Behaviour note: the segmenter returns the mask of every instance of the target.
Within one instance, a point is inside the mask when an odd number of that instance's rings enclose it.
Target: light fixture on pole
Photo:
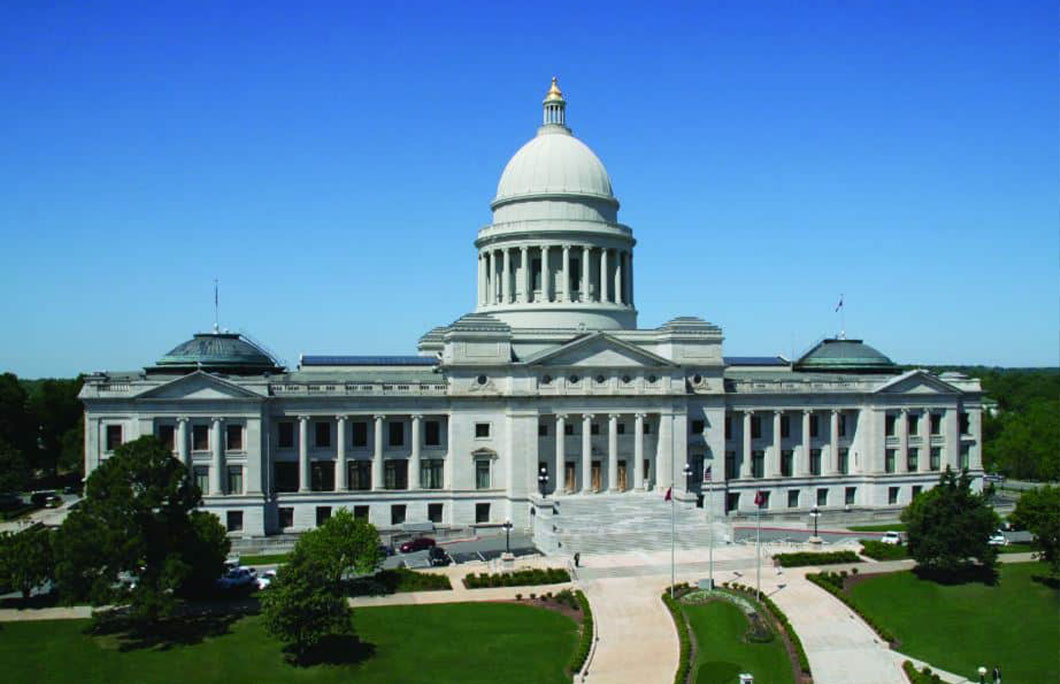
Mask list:
[[[510,530],[512,529],[513,525],[510,520],[506,520],[503,526],[505,530],[506,534],[506,555],[510,555]]]
[[[548,471],[546,466],[541,466],[539,477],[538,476],[540,491],[543,498],[547,498],[547,494],[546,490],[548,479]]]
[[[810,516],[812,517],[814,525],[814,530],[813,535],[809,540],[809,544],[821,545],[822,541],[818,534],[818,519],[821,514],[819,507],[815,505],[810,512]]]

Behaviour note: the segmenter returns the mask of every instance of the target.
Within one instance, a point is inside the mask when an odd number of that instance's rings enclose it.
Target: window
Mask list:
[[[122,444],[122,425],[106,425],[105,444],[106,452],[112,452],[119,446]]]
[[[770,496],[771,492],[767,491],[762,491],[758,493],[762,496],[760,500],[761,501],[760,508],[765,509],[770,509]]]
[[[294,435],[294,423],[291,421],[283,421],[278,424],[278,448],[283,449],[289,449],[294,448],[294,444],[295,440]]]
[[[810,471],[811,475],[821,475],[821,449],[810,449]]]
[[[590,435],[598,435],[600,430],[599,424],[595,422],[590,424]]]
[[[788,477],[792,476],[793,470],[793,450],[781,450],[781,476]]]
[[[570,282],[568,286],[571,292],[579,291],[581,281],[580,266],[580,260],[575,258],[571,258],[569,264]]]
[[[754,450],[752,453],[752,477],[756,478],[760,478],[764,477],[764,451],[758,450]]]
[[[816,491],[816,496],[817,506],[828,506],[828,494],[829,490],[826,488],[818,488]]]
[[[164,447],[168,448],[171,451],[177,451],[175,426],[171,425],[159,425],[157,429],[157,437]]]
[[[421,478],[420,486],[424,489],[440,489],[444,487],[444,460],[440,459],[426,459],[421,462],[420,480]]]
[[[838,469],[841,474],[849,474],[849,450],[846,448],[839,448],[838,453]]]
[[[643,432],[646,436],[647,435],[651,434],[651,425],[649,422],[645,421],[643,427]]]
[[[726,415],[724,422],[724,431],[725,439],[732,439],[732,416]]]
[[[400,525],[404,523],[406,519],[406,504],[395,504],[391,506],[391,525]]]
[[[548,437],[548,426],[545,424],[538,424],[538,437]]]
[[[429,503],[427,509],[428,520],[433,523],[443,523],[443,503]]]
[[[693,436],[697,435],[701,435],[704,431],[705,427],[705,421],[700,419],[695,420],[691,421],[691,425],[690,432]]]
[[[229,532],[238,532],[243,530],[243,511],[227,511],[226,516],[226,530]]]
[[[347,461],[348,483],[350,490],[363,491],[371,490],[371,472],[372,462],[364,460]]]
[[[854,505],[856,500],[856,487],[845,487],[845,496],[844,500],[846,506]]]
[[[531,288],[534,290],[541,290],[541,278],[542,272],[541,268],[542,266],[540,258],[533,258],[531,261],[531,275],[532,279]]]
[[[200,424],[200,425],[193,425],[193,451],[208,451],[210,447],[209,444],[209,426]]]
[[[194,481],[199,490],[203,494],[207,494],[209,491],[209,467],[205,466],[195,466],[193,470]]]
[[[366,447],[368,442],[367,443],[368,424],[364,421],[357,421],[352,423],[351,447]]]
[[[624,435],[626,431],[626,424],[620,421],[616,424],[616,431],[618,435]]]
[[[565,423],[564,430],[564,436],[570,436],[574,435],[574,423]]]
[[[226,451],[242,451],[244,447],[243,444],[243,425],[226,425]]]
[[[912,498],[916,498],[920,494],[921,494],[924,488],[920,485],[914,485],[912,488]]]
[[[940,470],[941,458],[941,447],[931,447],[930,452],[930,457],[929,466],[931,470],[936,471]]]
[[[404,445],[404,423],[400,421],[392,421],[388,423],[388,445],[392,447],[400,447]]]
[[[240,495],[244,493],[243,470],[243,466],[227,466],[227,492],[230,494]]]
[[[740,493],[731,492],[726,494],[725,507],[725,511],[726,513],[737,510],[739,509]]]
[[[844,412],[840,412],[838,416],[838,436],[842,437],[847,436],[847,421],[848,417]]]
[[[403,490],[408,489],[408,462],[404,459],[389,459],[384,462],[384,485],[387,490]]]
[[[907,435],[914,435],[918,434],[918,423],[919,415],[911,412],[907,414]]]
[[[752,439],[757,439],[761,438],[761,417],[754,414],[751,418],[751,435]]]
[[[299,484],[298,462],[276,462],[274,465],[274,487],[276,492],[298,492]]]
[[[885,472],[890,473],[894,473],[896,464],[896,449],[885,449]]]
[[[333,461],[313,461],[310,465],[310,472],[311,478],[310,487],[312,491],[335,491],[335,469]]]
[[[815,414],[811,414],[809,417],[810,433],[810,438],[818,437],[819,433],[819,416]]]
[[[970,445],[963,444],[960,446],[959,457],[959,469],[966,469],[970,467]]]
[[[294,511],[293,507],[280,507],[278,510],[278,524],[281,529],[286,529],[294,527]]]
[[[780,427],[781,431],[781,437],[786,438],[790,437],[790,418],[787,414],[783,414],[781,417]]]
[[[424,446],[440,446],[440,422],[436,420],[428,420],[425,423]]]
[[[329,506],[316,506],[316,526],[321,526],[332,516],[332,508]]]
[[[896,435],[896,415],[888,413],[885,417],[885,436],[891,437]]]
[[[941,428],[942,418],[941,414],[935,413],[930,413],[930,434],[936,436],[941,434]]]
[[[788,490],[787,495],[787,504],[788,508],[798,508],[799,504],[799,490]]]
[[[919,449],[914,447],[908,448],[907,461],[907,467],[909,472],[917,472],[919,465]]]
[[[888,505],[894,505],[898,504],[899,500],[899,487],[893,486],[888,488]]]
[[[361,520],[368,521],[369,519],[369,513],[370,507],[367,505],[355,505],[353,511],[354,517]]]
[[[475,437],[484,439],[490,437],[490,423],[475,423]]]
[[[732,450],[725,453],[725,475],[726,479],[738,479],[740,476],[739,467],[739,463],[737,459],[736,451]]]
[[[331,447],[331,426],[329,422],[318,421],[314,423],[315,446],[319,448]]]
[[[965,412],[961,412],[959,415],[959,431],[961,435],[970,435],[970,420],[969,413]]]
[[[490,503],[476,503],[475,516],[476,523],[486,523],[490,522]]]
[[[491,487],[490,476],[490,461],[486,459],[480,459],[475,462],[476,485],[476,489],[488,489]]]

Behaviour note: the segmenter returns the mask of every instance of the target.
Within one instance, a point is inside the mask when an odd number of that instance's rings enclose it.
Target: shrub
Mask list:
[[[489,573],[469,574],[463,580],[465,586],[470,589],[496,587],[529,586],[569,582],[571,578],[567,570],[560,568],[550,568],[544,569],[534,568],[507,573],[487,574]]]
[[[582,591],[578,590],[570,594],[582,613],[583,617],[580,637],[578,646],[574,653],[568,666],[568,673],[573,676],[580,672],[585,663],[592,646],[594,638],[594,623],[591,608],[587,599]]]
[[[921,671],[917,671],[914,664],[908,660],[904,660],[902,667],[907,677],[912,684],[939,684],[943,681],[938,674],[933,672],[929,667],[925,666]]]
[[[451,590],[452,586],[447,576],[438,574],[417,572],[406,568],[395,568],[381,571],[373,575],[358,578],[349,582],[347,586],[349,596],[375,595],[417,591]]]
[[[688,626],[683,612],[677,602],[678,591],[685,589],[682,593],[687,593],[687,585],[675,585],[673,589],[675,598],[671,598],[669,589],[662,594],[662,600],[670,613],[678,634],[680,647],[678,668],[675,673],[674,684],[686,684],[691,668],[691,641]]]
[[[773,558],[783,567],[796,567],[839,564],[857,562],[861,560],[854,551],[835,551],[833,552],[800,552],[774,555]]]
[[[889,560],[898,560],[908,558],[907,547],[899,545],[886,544],[878,540],[868,539],[861,539],[862,549],[861,554],[867,557],[882,561]]]

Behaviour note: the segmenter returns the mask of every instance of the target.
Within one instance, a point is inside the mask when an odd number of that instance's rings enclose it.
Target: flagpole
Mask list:
[[[759,502],[759,494],[756,492],[756,581],[756,598],[760,599],[761,558],[760,547],[760,517],[761,505]]]
[[[713,569],[713,507],[714,503],[713,492],[713,480],[711,479],[709,487],[710,496],[708,525],[709,539],[709,577],[710,589],[714,590]]]
[[[671,599],[674,599],[674,586],[676,582],[675,577],[675,514],[675,499],[672,484],[670,489],[671,513],[671,585],[670,589]]]

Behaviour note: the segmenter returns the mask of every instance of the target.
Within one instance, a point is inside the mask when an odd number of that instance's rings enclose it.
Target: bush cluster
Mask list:
[[[834,595],[862,618],[884,641],[893,644],[897,643],[895,637],[887,630],[874,621],[872,617],[863,612],[860,607],[853,603],[843,590],[847,575],[845,571],[840,573],[828,572],[807,574],[806,578]]]
[[[594,638],[594,623],[591,608],[587,599],[581,590],[573,592],[566,590],[555,595],[557,600],[569,600],[574,602],[570,604],[572,608],[576,605],[581,609],[583,617],[580,640],[568,666],[568,673],[573,676],[580,672],[588,657]]]
[[[683,612],[678,604],[678,599],[690,590],[689,585],[682,583],[673,586],[674,599],[671,595],[669,587],[662,595],[662,600],[669,610],[678,634],[680,647],[678,667],[674,679],[674,684],[685,684],[688,680],[692,665],[691,640],[687,623]]]
[[[868,539],[859,540],[862,545],[862,555],[878,560],[884,561],[889,560],[898,560],[908,558],[907,548],[905,546],[892,544],[886,544],[878,540]]]
[[[444,590],[450,590],[452,587],[448,577],[444,575],[418,572],[403,567],[401,568],[382,570],[373,575],[361,577],[347,583],[349,596],[383,595],[404,592]]]
[[[759,599],[782,626],[796,650],[801,672],[808,677],[812,676],[807,654],[798,635],[785,614],[769,597],[763,594]],[[755,589],[736,583],[723,583],[723,586],[747,595],[748,598],[754,599]]]
[[[773,558],[784,568],[860,562],[858,555],[852,551],[835,551],[833,552],[799,552],[773,555]]]
[[[506,573],[481,573],[477,574],[471,573],[465,576],[463,583],[468,589],[552,584],[572,581],[567,569],[557,568],[551,568],[543,569],[535,568]]]
[[[911,661],[907,660],[903,662],[903,669],[911,684],[941,684],[942,680],[940,676],[932,671],[930,667],[924,666],[921,671],[917,671],[915,666]]]

